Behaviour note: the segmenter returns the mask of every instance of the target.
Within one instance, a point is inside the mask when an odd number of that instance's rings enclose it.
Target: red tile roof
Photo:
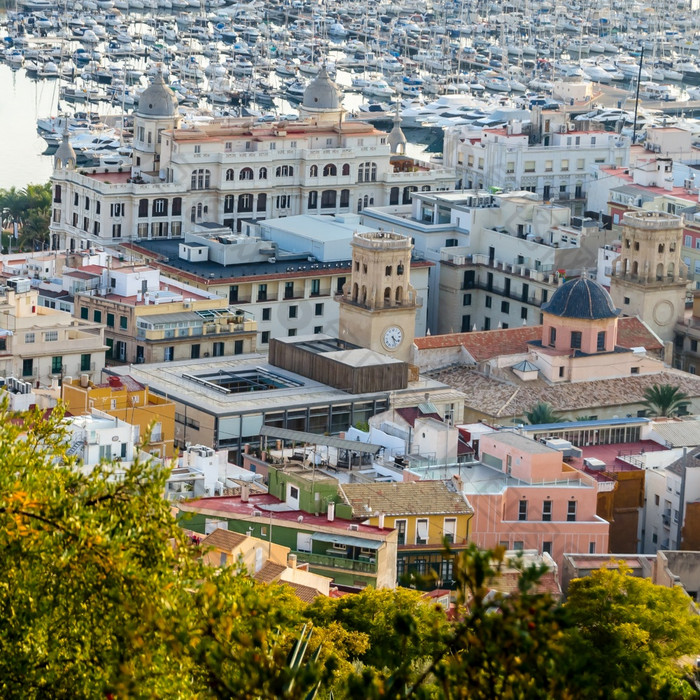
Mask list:
[[[428,336],[414,339],[418,350],[425,350],[463,346],[476,362],[485,361],[500,356],[528,352],[527,342],[541,339],[542,325],[512,328]],[[663,345],[650,329],[638,317],[624,317],[618,319],[618,345],[625,348],[644,347],[648,350],[663,350]]]
[[[484,361],[502,355],[507,355],[528,352],[527,342],[540,339],[542,330],[539,326],[526,326],[513,328],[429,336],[415,339],[415,343],[419,350],[423,350],[452,347],[462,345],[477,362]]]

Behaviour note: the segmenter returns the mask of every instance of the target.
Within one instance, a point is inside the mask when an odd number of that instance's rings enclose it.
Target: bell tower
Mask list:
[[[352,242],[352,275],[338,299],[340,306],[339,326],[341,339],[404,361],[409,361],[415,332],[416,312],[420,304],[414,288],[410,283],[410,264],[413,245],[408,237],[393,232],[378,231],[354,234]]]
[[[639,316],[664,342],[673,340],[675,324],[684,314],[687,284],[687,267],[681,260],[681,249],[683,232],[681,219],[677,216],[659,211],[635,211],[624,214],[621,238],[621,253],[614,266],[611,277],[610,294],[616,306],[627,316]]]

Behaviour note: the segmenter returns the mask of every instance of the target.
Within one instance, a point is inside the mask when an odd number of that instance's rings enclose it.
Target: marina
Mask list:
[[[671,124],[700,116],[700,18],[687,6],[679,5],[672,14],[658,8],[597,3],[573,14],[557,3],[487,5],[479,3],[384,2],[376,6],[355,2],[318,4],[297,0],[272,3],[225,4],[223,0],[84,0],[60,12],[42,0],[23,0],[2,18],[2,79],[32,111],[41,141],[21,139],[35,153],[52,154],[67,128],[80,165],[130,166],[132,131],[130,113],[158,70],[176,94],[184,120],[196,123],[217,118],[248,117],[264,122],[295,121],[306,86],[323,65],[341,89],[347,118],[371,122],[388,131],[397,113],[408,136],[408,153],[441,152],[443,130],[452,127],[505,125],[511,117],[528,121],[525,111],[540,107],[595,121],[596,110],[619,109],[625,114],[605,125],[643,142],[646,126]],[[40,159],[37,174],[20,178],[45,179],[50,172],[50,160]]]

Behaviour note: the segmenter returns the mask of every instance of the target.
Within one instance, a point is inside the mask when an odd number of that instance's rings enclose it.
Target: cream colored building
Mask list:
[[[246,222],[305,213],[340,214],[361,211],[365,206],[409,202],[412,191],[453,188],[455,170],[392,152],[392,138],[367,122],[345,120],[338,88],[323,70],[308,86],[301,109],[301,120],[294,122],[259,123],[254,118],[228,119],[182,124],[173,92],[158,74],[152,85],[143,92],[134,113],[133,167],[129,169],[75,169],[75,154],[66,139],[55,154],[51,231],[53,248],[80,249],[107,242],[178,238],[201,222],[215,222],[240,233]]]
[[[352,245],[353,252],[351,279],[345,285],[339,300],[340,305],[339,334],[342,340],[407,361],[410,357],[415,330],[417,308],[423,304],[410,282],[410,264],[412,245],[410,238],[398,233],[378,231],[354,234]]]
[[[653,211],[627,212],[622,219],[621,252],[613,267],[611,278],[611,297],[625,315],[637,316],[647,323],[658,336],[666,341],[672,340],[676,323],[684,314],[688,283],[686,266],[681,259],[683,228],[681,217],[663,212]]]
[[[14,278],[6,281],[7,286],[0,289],[0,371],[4,377],[14,377],[38,386],[49,386],[67,376],[78,376],[85,373],[92,378],[99,377],[105,362],[104,328],[102,324],[73,318],[69,313],[38,305],[38,292],[32,288],[29,279]]]

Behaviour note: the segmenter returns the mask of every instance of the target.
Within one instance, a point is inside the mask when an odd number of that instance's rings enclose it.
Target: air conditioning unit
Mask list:
[[[357,524],[351,524],[348,526],[348,530],[357,531],[359,531],[359,525]]]
[[[575,131],[576,127],[575,123],[571,122],[567,122],[567,129],[570,133],[571,132]]]

